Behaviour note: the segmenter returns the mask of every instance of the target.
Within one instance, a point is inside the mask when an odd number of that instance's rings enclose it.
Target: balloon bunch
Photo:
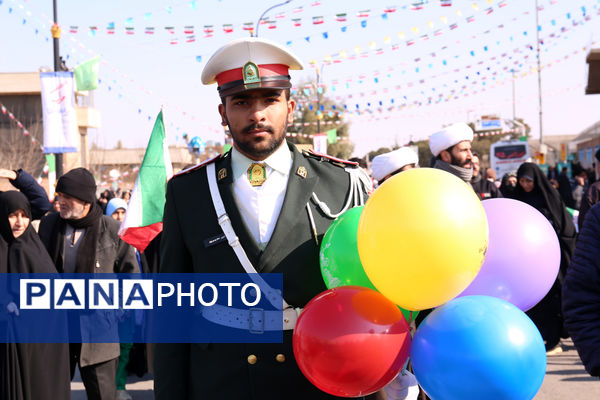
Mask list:
[[[349,210],[332,223],[322,242],[320,256],[321,273],[328,290],[311,300],[300,315],[294,334],[294,352],[300,369],[311,382],[324,391],[338,396],[353,397],[366,395],[380,390],[398,375],[410,355],[414,372],[419,384],[432,399],[492,398],[497,399],[532,399],[540,388],[546,369],[545,346],[538,330],[524,312],[539,302],[551,288],[557,276],[560,262],[560,248],[553,228],[543,215],[527,204],[509,199],[496,199],[480,202],[470,186],[449,173],[437,169],[421,168],[403,172],[390,178],[375,191],[364,206]],[[435,308],[413,333],[410,327],[418,311]]]

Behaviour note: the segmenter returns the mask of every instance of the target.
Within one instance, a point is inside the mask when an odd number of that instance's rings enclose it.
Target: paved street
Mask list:
[[[543,385],[534,400],[595,400],[600,399],[600,380],[589,376],[585,370],[570,339],[563,342],[564,352],[553,356],[549,356],[546,376]],[[153,385],[152,376],[148,375],[141,379],[131,376],[127,388],[134,400],[149,400],[153,399],[152,389]],[[72,400],[85,400],[86,396],[80,379],[77,376],[72,385]]]

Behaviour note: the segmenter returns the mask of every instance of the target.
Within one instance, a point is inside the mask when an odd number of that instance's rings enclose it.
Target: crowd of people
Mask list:
[[[223,398],[227,399],[336,398],[319,390],[303,376],[295,362],[291,335],[300,309],[312,298],[326,289],[319,270],[319,243],[332,221],[350,207],[362,205],[373,188],[372,181],[357,164],[310,152],[301,152],[285,140],[286,128],[293,120],[295,102],[290,96],[290,69],[302,69],[302,63],[286,48],[264,39],[246,38],[232,42],[217,51],[207,63],[202,75],[203,84],[218,83],[222,124],[228,126],[233,139],[233,150],[194,168],[187,169],[168,181],[160,249],[140,253],[119,238],[118,227],[128,209],[129,192],[117,193],[107,190],[98,195],[94,176],[85,168],[76,168],[59,177],[53,206],[43,188],[25,171],[0,170],[0,177],[8,178],[18,190],[0,194],[0,272],[101,273],[282,272],[285,290],[283,343],[267,344],[212,343],[208,344],[157,344],[154,360],[155,395],[157,399]],[[571,334],[589,372],[597,377],[600,373],[600,302],[599,233],[600,229],[599,182],[591,184],[579,171],[572,177],[546,176],[535,163],[528,162],[496,181],[494,170],[482,168],[482,157],[472,152],[473,130],[465,123],[455,123],[431,135],[429,143],[433,157],[428,166],[450,173],[469,184],[481,200],[505,197],[522,201],[537,209],[550,221],[559,239],[561,251],[560,274],[547,296],[528,313],[542,334],[549,355],[558,352],[561,337]],[[78,367],[89,399],[131,399],[125,388],[131,343],[15,344],[6,343],[0,347],[0,399],[69,399],[69,380]],[[407,146],[372,159],[372,178],[380,185],[393,176],[419,166],[418,155]],[[409,381],[404,374],[379,392],[364,398],[413,399],[402,387]],[[580,211],[578,224],[582,233],[579,240],[564,197],[569,194]],[[8,290],[0,301],[11,319],[20,313]],[[223,231],[227,239],[208,244],[206,240]],[[253,321],[247,310],[237,310],[240,316],[245,311],[250,330]],[[30,222],[41,218],[38,233]],[[2,330],[11,324],[1,320]],[[423,310],[417,324],[428,314]]]

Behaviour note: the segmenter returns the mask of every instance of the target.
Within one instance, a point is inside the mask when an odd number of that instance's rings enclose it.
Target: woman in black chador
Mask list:
[[[523,163],[517,171],[518,184],[514,192],[514,198],[532,206],[542,213],[552,225],[559,239],[561,254],[560,269],[557,279],[547,295],[535,306],[527,312],[540,331],[545,342],[547,350],[555,349],[561,351],[558,346],[560,339],[564,332],[561,308],[561,288],[563,279],[569,266],[575,245],[576,231],[572,220],[566,209],[559,193],[551,184],[539,167],[533,163]]]
[[[0,343],[0,400],[35,400],[50,399],[65,400],[70,398],[70,380],[68,352],[68,343],[49,344],[41,343]],[[30,223],[31,219],[30,205],[27,199],[22,193],[15,191],[0,193],[0,273],[53,273],[57,272],[45,248]],[[19,326],[18,319],[23,318],[18,309],[18,301],[12,297],[10,287],[0,288],[2,292],[0,315],[8,316],[0,326],[10,333],[2,333],[3,338],[8,338],[7,342],[14,341],[15,335],[23,327]],[[66,319],[58,317],[51,324],[66,324]]]

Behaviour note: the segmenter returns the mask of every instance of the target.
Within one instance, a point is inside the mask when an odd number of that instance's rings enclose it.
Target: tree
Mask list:
[[[374,157],[378,156],[379,155],[387,153],[392,151],[394,149],[391,149],[387,147],[380,147],[379,149],[372,151],[371,151],[367,154],[369,162],[370,161],[372,161]]]
[[[297,90],[293,91],[292,97],[296,102],[296,109],[294,123],[288,128],[288,132],[292,135],[287,139],[294,143],[301,144],[312,144],[313,140],[312,135],[319,133],[324,133],[330,130],[336,129],[336,136],[343,139],[328,144],[327,154],[338,158],[347,159],[351,157],[354,149],[354,144],[348,140],[348,132],[349,124],[343,121],[343,107],[333,101],[325,95],[326,91],[325,87],[321,85],[317,86],[315,82],[306,81],[299,84]]]
[[[45,162],[45,155],[40,147],[43,142],[43,126],[41,122],[29,117],[18,110],[14,110],[15,119],[9,119],[8,114],[4,115],[0,114],[0,168],[16,170],[20,168],[28,172],[35,177],[41,175]],[[23,126],[23,129],[16,124],[19,120]]]

